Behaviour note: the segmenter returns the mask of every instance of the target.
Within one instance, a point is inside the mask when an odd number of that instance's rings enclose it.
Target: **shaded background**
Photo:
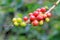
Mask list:
[[[36,27],[32,27],[29,23],[26,28],[16,27],[14,27],[11,20],[13,19],[11,18],[18,17],[24,18],[22,17],[26,15],[30,12],[32,12],[38,8],[45,6],[48,6],[49,8],[53,6],[52,5],[58,0],[0,0],[0,40],[60,40],[60,31],[59,33],[60,29],[60,3],[54,8],[55,9],[50,12],[53,14],[53,15],[50,22],[49,23],[45,23],[44,25],[40,27],[40,26]]]

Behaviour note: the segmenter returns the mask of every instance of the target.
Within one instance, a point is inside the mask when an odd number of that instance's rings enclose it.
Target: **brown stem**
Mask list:
[[[46,13],[50,12],[59,4],[60,0],[58,0],[47,12]]]
[[[59,4],[60,0],[58,0],[47,12],[46,13],[50,12]],[[30,20],[29,20],[25,23],[30,23]]]

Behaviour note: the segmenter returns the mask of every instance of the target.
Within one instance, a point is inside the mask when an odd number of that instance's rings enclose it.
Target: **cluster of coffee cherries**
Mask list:
[[[20,26],[25,27],[27,25],[26,22],[23,21],[22,18],[13,18],[12,20],[14,25],[16,26]]]
[[[49,12],[47,14],[46,10],[47,12],[47,8],[45,7],[40,8],[37,9],[33,12],[28,14],[28,16],[24,16],[22,20],[22,18],[13,18],[12,20],[14,25],[16,26],[20,26],[24,27],[28,24],[27,23],[34,25],[33,26],[43,25],[45,21],[46,22],[49,22],[50,21],[50,17],[53,15]]]
[[[30,20],[30,23],[34,26],[43,25],[45,21],[46,22],[49,22],[50,21],[51,13],[49,12],[50,13],[46,13],[47,10],[46,7],[41,7],[43,8],[39,8],[34,11],[35,12],[29,13],[29,16],[24,16],[23,20],[26,21]]]

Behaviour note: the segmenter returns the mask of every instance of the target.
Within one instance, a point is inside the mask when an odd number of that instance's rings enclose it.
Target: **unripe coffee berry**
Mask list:
[[[25,22],[21,22],[20,25],[20,26],[25,27],[27,24]]]
[[[49,18],[45,18],[45,21],[48,22],[51,20]]]
[[[21,22],[20,23],[22,22],[22,18],[17,18],[17,22]]]

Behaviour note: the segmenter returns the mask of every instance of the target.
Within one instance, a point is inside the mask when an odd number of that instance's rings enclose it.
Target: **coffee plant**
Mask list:
[[[2,0],[4,1],[1,0],[0,7],[1,11],[0,9],[0,33],[1,37],[0,35],[0,40],[60,40],[59,36],[60,38],[60,14],[59,16],[60,10],[60,0],[56,0],[54,1],[57,3],[53,3],[55,4],[51,3],[55,0],[53,0],[52,1],[52,2],[50,1],[52,0],[48,0],[45,2],[43,3],[45,4],[40,4],[42,5],[35,3],[29,4],[25,4],[24,6],[24,0]],[[45,6],[46,5],[48,6]]]

